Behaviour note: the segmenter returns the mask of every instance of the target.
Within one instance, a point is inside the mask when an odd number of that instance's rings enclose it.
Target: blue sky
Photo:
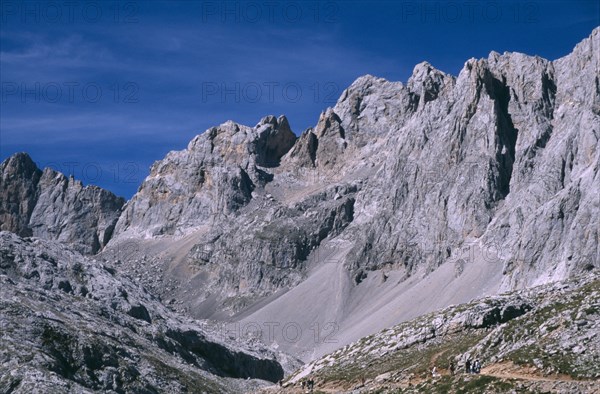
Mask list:
[[[136,191],[153,161],[161,159],[169,150],[184,149],[190,139],[212,126],[230,119],[253,126],[265,114],[286,114],[296,134],[315,124],[322,109],[333,105],[345,87],[362,74],[372,74],[392,80],[406,81],[417,63],[426,60],[439,69],[456,75],[468,58],[486,57],[490,51],[517,51],[553,59],[566,55],[600,23],[600,9],[597,1],[401,1],[111,1],[38,2],[1,0],[0,55],[0,161],[18,151],[27,151],[41,167],[50,166],[83,180],[84,184],[97,184],[128,198]]]

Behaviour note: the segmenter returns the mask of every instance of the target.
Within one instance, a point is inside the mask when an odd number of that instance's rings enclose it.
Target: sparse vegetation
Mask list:
[[[600,377],[600,364],[599,343],[594,327],[598,327],[598,307],[600,303],[599,281],[593,276],[574,278],[569,282],[514,293],[473,302],[426,315],[361,339],[313,363],[314,372],[310,375],[323,386],[346,390],[361,386],[364,381],[370,392],[395,393],[429,392],[434,393],[501,393],[517,390],[521,392],[539,392],[544,384],[558,385],[568,392],[592,383]],[[484,359],[484,369],[480,375],[464,375],[464,360],[476,357]],[[526,305],[524,314],[513,313],[520,305]],[[450,376],[450,362],[454,362],[456,375]],[[435,365],[438,376],[432,378],[432,369]],[[487,320],[488,315],[496,318]]]

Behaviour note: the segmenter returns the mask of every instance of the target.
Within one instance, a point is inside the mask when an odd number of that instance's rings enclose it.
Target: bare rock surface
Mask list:
[[[205,392],[239,392],[263,385],[266,381],[277,382],[285,372],[273,353],[257,346],[249,349],[231,341],[214,326],[182,317],[171,311],[133,280],[119,273],[107,262],[88,258],[57,243],[36,238],[21,238],[12,233],[0,232],[0,363],[0,391],[8,393],[108,392],[113,393],[136,392],[152,393]]]
[[[251,200],[253,190],[263,185],[271,179],[272,175],[260,168],[278,165],[281,157],[294,143],[296,139],[285,117],[276,118],[269,116],[264,118],[253,128],[240,125],[230,121],[208,130],[191,141],[186,150],[169,153],[165,159],[157,162],[152,166],[150,175],[145,179],[138,192],[126,205],[116,227],[116,235],[120,234],[147,237],[169,234],[182,234],[208,222],[216,216],[237,212]]]
[[[79,181],[48,168],[41,171],[26,153],[17,153],[4,161],[0,166],[0,229],[13,232],[23,236],[34,236],[59,241],[71,245],[83,253],[92,254],[97,252],[108,243],[125,200],[97,186],[85,186]]]
[[[27,154],[23,153],[17,153],[3,162],[0,167],[2,173],[1,186],[2,197],[0,201],[0,229],[4,231],[10,231],[23,236],[28,236],[32,234],[32,231],[28,224],[36,202],[37,184],[41,176],[41,172]]]

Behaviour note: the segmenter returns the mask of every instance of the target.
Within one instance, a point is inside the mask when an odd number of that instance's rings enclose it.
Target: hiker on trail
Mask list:
[[[437,371],[435,365],[432,369],[432,377],[435,378],[437,377]]]
[[[301,382],[301,388],[304,390],[306,386],[306,383],[303,379]]]
[[[480,359],[476,359],[474,365],[473,370],[474,368],[474,373],[479,374],[481,369],[481,364],[479,360]]]
[[[471,363],[470,359],[468,359],[465,364],[465,373],[471,373]]]
[[[451,360],[450,363],[449,368],[451,377],[452,376],[454,376],[455,372],[455,365],[454,360]]]

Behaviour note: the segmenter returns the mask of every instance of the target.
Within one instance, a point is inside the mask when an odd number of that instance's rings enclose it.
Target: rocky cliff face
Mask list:
[[[81,182],[65,176],[49,168],[40,171],[30,157],[24,153],[18,153],[5,160],[0,166],[0,229],[10,231],[22,236],[34,236],[58,241],[72,245],[78,250],[85,253],[95,253],[108,243],[125,200],[107,191],[95,186],[83,186]]]
[[[152,264],[165,268],[164,282],[176,281],[164,294],[183,300],[200,314],[230,308],[230,312],[240,311],[257,300],[300,283],[314,266],[327,262],[323,249],[334,247],[335,262],[345,266],[356,287],[369,275],[391,270],[403,272],[406,277],[427,275],[445,264],[454,264],[457,277],[472,263],[490,263],[503,272],[497,291],[563,279],[599,265],[599,164],[600,112],[599,51],[600,29],[596,29],[568,55],[555,61],[517,53],[492,53],[485,59],[469,59],[457,77],[443,73],[425,62],[416,66],[407,84],[367,76],[361,77],[344,91],[336,105],[322,113],[316,126],[295,138],[284,118],[267,117],[252,128],[229,122],[209,130],[192,140],[185,151],[171,153],[152,167],[151,173],[119,218],[113,248],[125,241],[165,235],[187,234],[185,245],[174,253],[167,239],[157,237],[163,257],[138,258],[135,267]]]
[[[386,134],[393,153],[386,157],[383,168],[377,172],[374,183],[356,205],[376,206],[374,217],[356,229],[360,239],[355,245],[349,265],[356,270],[364,266],[376,268],[388,262],[413,270],[417,266],[432,269],[445,262],[466,259],[460,250],[467,240],[476,240],[486,258],[505,265],[507,286],[536,283],[554,278],[558,279],[598,264],[599,217],[598,184],[600,121],[597,104],[599,99],[598,60],[600,34],[597,28],[590,37],[577,46],[571,54],[554,62],[521,54],[491,54],[487,59],[469,60],[456,79],[449,78],[425,65],[417,65],[405,92],[418,98],[419,104],[411,116],[397,124],[398,129]],[[347,113],[356,106],[343,97],[336,107],[336,112]],[[380,129],[369,121],[374,115],[364,117],[366,124],[361,127],[359,115],[354,123],[364,130]],[[364,80],[349,91],[364,90]],[[405,107],[394,112],[402,113]]]
[[[167,234],[181,234],[209,222],[219,216],[237,212],[251,200],[253,189],[262,186],[269,181],[271,175],[262,169],[279,165],[280,159],[294,143],[296,138],[285,117],[276,118],[269,116],[264,118],[253,128],[228,122],[208,130],[191,141],[185,151],[170,152],[165,159],[157,162],[152,166],[150,175],[143,183],[138,192],[127,204],[116,228],[116,234],[126,233],[143,237]]]
[[[2,195],[0,202],[0,229],[13,232],[23,236],[28,236],[32,234],[32,231],[28,224],[36,202],[37,188],[37,184],[41,176],[41,172],[27,154],[23,153],[17,153],[6,160],[0,165],[0,169],[2,173],[1,186],[0,191]]]

